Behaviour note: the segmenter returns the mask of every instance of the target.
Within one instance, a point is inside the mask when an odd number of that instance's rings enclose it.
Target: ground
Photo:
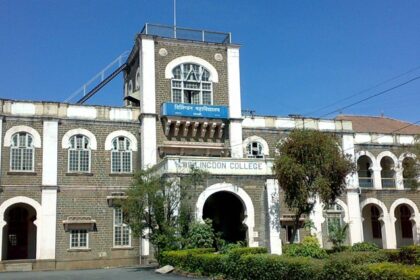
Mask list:
[[[154,272],[154,269],[136,268],[117,268],[113,269],[80,270],[62,271],[34,272],[8,272],[0,273],[0,279],[5,280],[53,280],[57,279],[64,280],[71,280],[75,279],[82,280],[112,280],[118,279],[121,280],[163,280],[165,279],[170,280],[193,279],[195,278],[188,278],[172,274],[160,275]]]

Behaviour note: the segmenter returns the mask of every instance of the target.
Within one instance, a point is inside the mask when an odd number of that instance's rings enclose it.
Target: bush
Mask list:
[[[239,242],[235,243],[227,243],[223,245],[219,252],[222,254],[225,254],[230,252],[231,250],[239,248],[243,248],[247,245],[243,242]]]
[[[159,263],[161,266],[166,265],[171,265],[175,267],[182,268],[187,268],[193,256],[201,254],[211,253],[215,251],[213,248],[199,248],[197,249],[192,249],[173,251],[165,251],[160,254],[160,258],[158,259]]]
[[[366,265],[362,268],[366,271],[368,279],[383,280],[398,280],[402,279],[407,280],[416,280],[420,279],[420,266],[411,266],[403,265],[392,263],[379,263],[375,264]]]
[[[379,248],[376,244],[369,242],[359,242],[361,243],[356,243],[352,246],[351,250],[355,252],[371,252],[378,251],[379,249]]]
[[[285,246],[284,247],[283,253],[285,256],[296,257],[309,257],[318,259],[322,259],[327,257],[328,256],[327,251],[320,247],[320,246],[318,241],[316,237],[310,237],[312,236],[308,237],[305,237],[302,243],[300,244],[292,244]]]
[[[278,256],[265,254],[258,254],[254,255],[246,255],[242,256],[236,265],[237,267],[235,274],[226,275],[232,279],[249,280],[257,280],[286,279],[290,280],[299,279],[316,279],[317,275],[319,275],[322,270],[322,263],[317,260],[307,258]]]
[[[220,275],[224,273],[225,269],[225,265],[227,261],[227,256],[225,255],[214,253],[209,253],[205,254],[190,255],[184,269],[190,272],[198,273],[204,275]]]
[[[405,264],[412,265],[420,265],[420,246],[416,245],[409,245],[411,246],[402,247],[399,251],[398,258],[398,262]]]
[[[327,280],[331,280],[340,279],[347,280],[354,279],[355,275],[364,275],[365,271],[363,269],[360,265],[374,263],[378,263],[387,261],[387,255],[383,252],[380,251],[376,252],[354,252],[348,251],[330,255],[328,260],[326,261],[323,272],[322,278]]]
[[[206,218],[205,223],[196,222],[192,223],[190,227],[186,238],[184,242],[185,244],[185,248],[209,248],[213,247],[215,240],[215,235],[214,231],[212,227],[212,221]]]

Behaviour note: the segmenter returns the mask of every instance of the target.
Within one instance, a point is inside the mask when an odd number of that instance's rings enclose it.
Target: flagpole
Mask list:
[[[174,0],[173,3],[173,11],[174,27],[174,38],[176,38],[176,0]]]

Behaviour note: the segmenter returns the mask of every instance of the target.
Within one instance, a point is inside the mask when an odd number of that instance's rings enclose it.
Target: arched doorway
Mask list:
[[[413,231],[415,234],[415,223],[413,223],[412,218],[414,214],[412,210],[407,204],[402,204],[395,208],[395,216],[396,220],[395,225],[397,244],[398,248],[405,246],[414,244],[414,238]]]
[[[244,224],[245,216],[244,206],[242,202],[235,194],[225,191],[221,191],[213,194],[207,198],[203,208],[203,219],[211,219],[213,222],[213,227],[216,232],[220,232],[222,239],[230,243],[235,243],[239,241],[245,241],[246,239],[247,226]]]
[[[382,233],[386,231],[383,229],[384,225],[382,219],[383,214],[380,207],[374,204],[369,204],[364,207],[362,211],[363,221],[363,227],[364,241],[374,243],[380,247],[380,249],[384,247],[383,243],[384,237]]]
[[[36,219],[36,210],[30,205],[22,203],[17,203],[7,208],[4,214],[4,220],[6,224],[3,228],[3,239],[2,244],[3,251],[2,253],[3,259],[9,260],[16,259],[36,259],[36,251],[37,229],[34,223]]]

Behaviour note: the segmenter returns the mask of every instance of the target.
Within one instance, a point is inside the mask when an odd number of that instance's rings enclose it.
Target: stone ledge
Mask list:
[[[28,172],[22,171],[9,171],[8,170],[7,175],[19,175],[23,176],[21,175],[32,176],[36,176],[37,174],[37,172],[31,172],[33,171]]]
[[[91,251],[91,248],[74,248],[70,249],[67,249],[67,252],[87,252]]]
[[[128,247],[112,247],[111,249],[112,251],[125,250],[134,250],[134,247],[130,246],[126,246]]]
[[[112,177],[133,177],[134,175],[134,173],[110,173],[109,176]]]
[[[92,173],[86,173],[72,172],[68,172],[64,175],[69,176],[94,176],[94,174]]]

